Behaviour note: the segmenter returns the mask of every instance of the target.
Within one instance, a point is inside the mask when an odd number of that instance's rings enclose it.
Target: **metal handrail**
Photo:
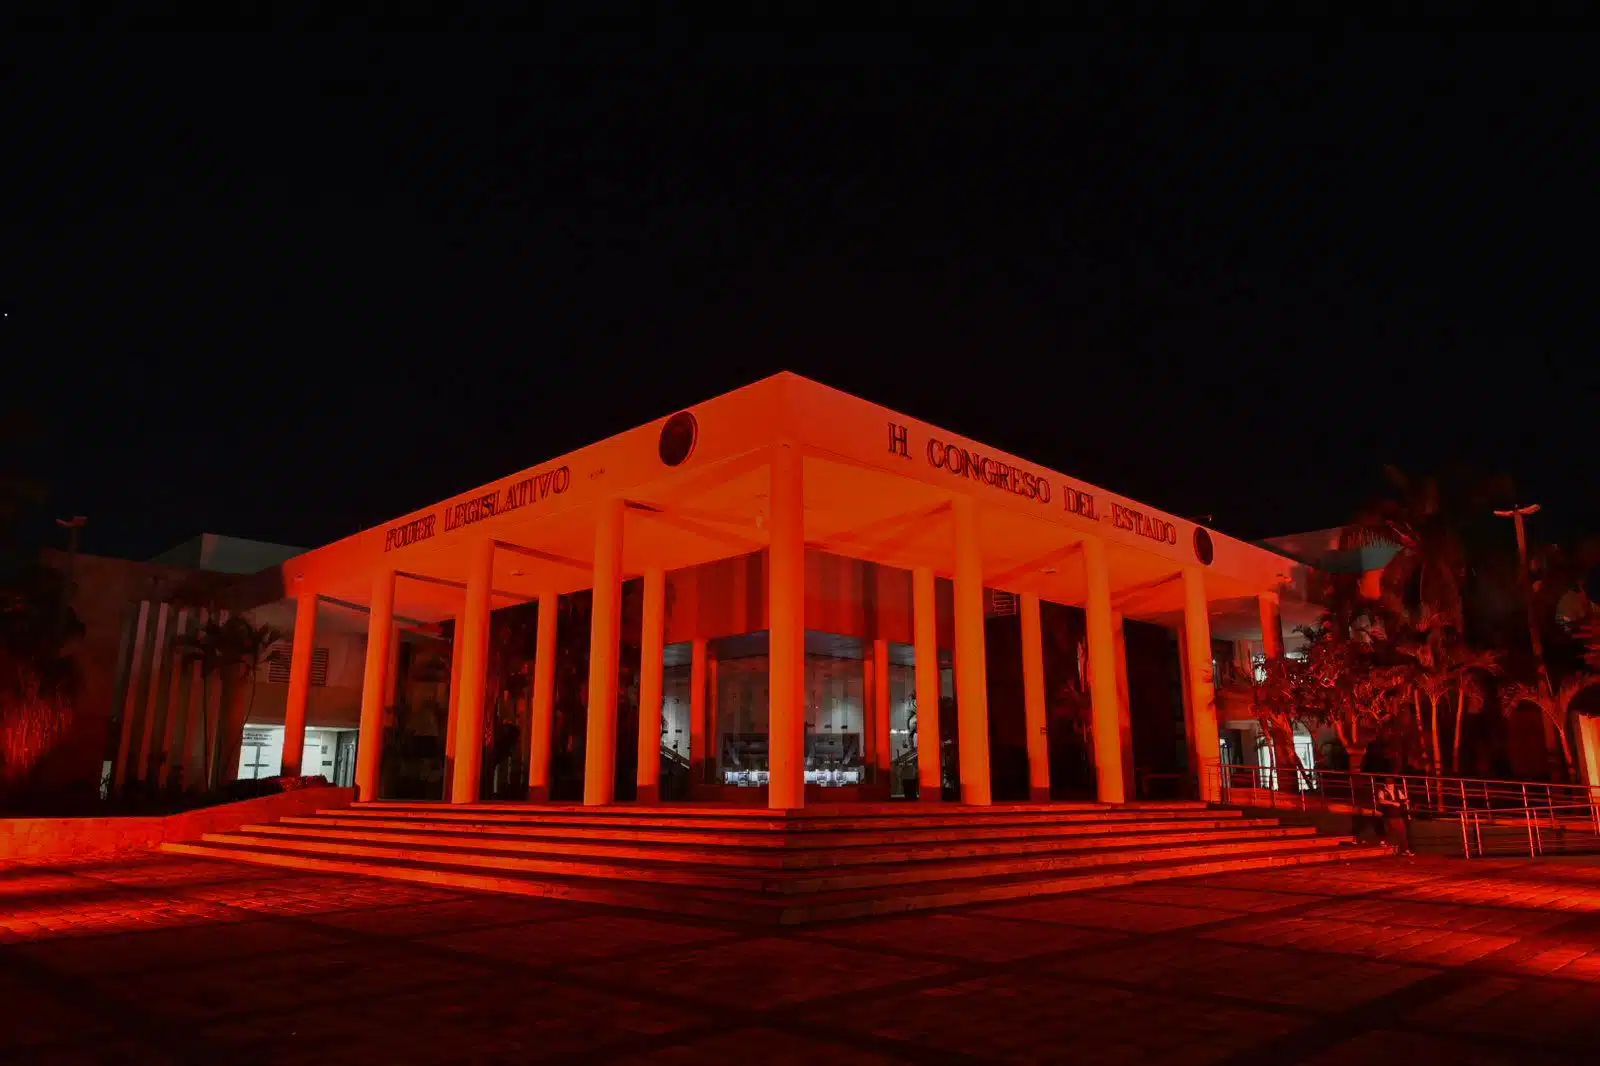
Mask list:
[[[1591,847],[1600,848],[1600,803],[1593,802],[1585,804],[1550,805],[1517,809],[1461,810],[1459,814],[1463,851],[1466,857],[1487,855],[1483,835],[1484,826],[1509,825],[1520,826],[1524,829],[1529,857],[1538,857],[1545,853],[1547,837],[1559,829],[1564,844],[1569,844],[1568,836],[1575,833]]]
[[[1546,810],[1563,806],[1592,806],[1600,803],[1600,787],[1593,786],[1388,773],[1372,773],[1295,768],[1277,769],[1245,764],[1217,764],[1214,769],[1224,801],[1236,790],[1269,793],[1271,807],[1284,806],[1306,808],[1308,797],[1319,797],[1324,801],[1341,801],[1370,810],[1376,809],[1376,792],[1384,781],[1404,782],[1413,811],[1449,815],[1470,810]],[[1276,787],[1281,773],[1293,773],[1297,787],[1291,794]],[[1260,784],[1263,775],[1271,777],[1271,784]]]

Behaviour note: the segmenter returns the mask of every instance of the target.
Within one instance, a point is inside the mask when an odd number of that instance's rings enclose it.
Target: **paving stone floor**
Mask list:
[[[1600,863],[1580,860],[1384,860],[1233,874],[996,905],[777,931],[566,903],[153,854],[114,863],[0,867],[0,1062],[65,1063],[680,1063],[1010,1063],[1380,1066],[1594,1063],[1600,1042]]]

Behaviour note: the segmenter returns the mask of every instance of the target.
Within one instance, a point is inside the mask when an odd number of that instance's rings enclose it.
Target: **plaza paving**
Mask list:
[[[792,932],[603,910],[584,905],[154,854],[114,863],[0,868],[0,1060],[33,1063],[484,1063],[579,1062],[859,1064],[1017,1062],[1231,1064],[1593,1063],[1600,1043],[1600,864],[1581,861],[1384,860],[1232,874],[958,910],[808,927]]]

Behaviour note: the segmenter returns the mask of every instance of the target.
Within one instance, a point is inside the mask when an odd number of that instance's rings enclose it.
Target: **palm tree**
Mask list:
[[[1583,647],[1582,655],[1586,666],[1594,670],[1600,670],[1600,614],[1592,612],[1574,627],[1574,635],[1581,643]]]
[[[1546,722],[1559,739],[1568,778],[1572,779],[1576,764],[1568,730],[1572,705],[1583,692],[1600,684],[1600,673],[1579,670],[1565,677],[1552,694],[1540,683],[1515,682],[1501,690],[1506,703],[1512,706],[1531,704],[1541,712]]]
[[[236,776],[244,725],[253,706],[259,672],[264,665],[281,660],[283,633],[272,626],[255,626],[237,614],[223,621],[214,618],[180,640],[179,653],[185,662],[199,665],[201,677],[201,719],[203,762],[202,791],[208,791]],[[219,682],[216,727],[211,722],[210,684],[214,676]],[[241,703],[244,693],[242,683],[247,676],[250,681],[248,703]],[[230,755],[223,739],[237,737],[238,743],[232,744]]]
[[[1380,583],[1386,604],[1415,618],[1438,616],[1458,630],[1463,628],[1463,585],[1467,572],[1465,552],[1453,514],[1435,477],[1413,478],[1391,464],[1384,470],[1397,495],[1373,500],[1341,531],[1339,547],[1345,551],[1385,543],[1399,549],[1384,569]]]
[[[212,618],[194,631],[184,635],[178,640],[178,653],[184,662],[198,667],[201,681],[200,721],[202,734],[202,766],[201,791],[209,791],[213,783],[212,745],[210,723],[210,686],[212,678],[219,673],[222,661],[222,650],[225,640],[222,623]]]
[[[1488,690],[1484,680],[1488,676],[1498,676],[1502,673],[1500,653],[1470,647],[1463,642],[1452,649],[1447,665],[1447,675],[1455,692],[1456,702],[1455,722],[1452,743],[1452,770],[1458,776],[1462,774],[1461,757],[1465,715],[1470,707],[1477,712],[1488,705]]]
[[[1403,632],[1395,642],[1395,650],[1412,661],[1408,679],[1417,730],[1425,745],[1426,760],[1433,775],[1441,777],[1444,765],[1439,717],[1441,709],[1453,690],[1456,680],[1450,659],[1454,648],[1462,643],[1459,633],[1443,615],[1426,615],[1408,632]],[[1428,715],[1423,714],[1424,698],[1428,706]]]
[[[1595,641],[1600,634],[1586,590],[1587,580],[1600,563],[1600,540],[1588,539],[1568,548],[1553,543],[1532,551],[1525,567],[1518,565],[1518,590],[1525,598],[1531,662],[1517,672],[1535,675],[1548,705],[1559,705],[1555,676],[1569,676],[1585,667],[1600,667]],[[1547,748],[1555,732],[1564,747],[1569,743],[1565,720],[1558,721],[1545,715]]]
[[[233,780],[237,775],[245,725],[252,710],[262,667],[281,661],[283,656],[280,646],[286,636],[284,632],[269,625],[256,626],[241,615],[234,615],[221,625],[219,660],[224,695],[219,710],[219,727],[215,738],[219,747],[216,761],[221,773],[221,783]],[[249,681],[248,697],[246,701],[243,684],[247,677]]]

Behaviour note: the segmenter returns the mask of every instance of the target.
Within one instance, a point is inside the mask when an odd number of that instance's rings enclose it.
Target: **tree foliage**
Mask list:
[[[1506,479],[1463,476],[1413,477],[1391,466],[1385,470],[1391,491],[1365,505],[1342,531],[1338,545],[1346,550],[1384,544],[1394,548],[1371,599],[1361,596],[1359,574],[1331,575],[1324,592],[1325,613],[1307,645],[1308,666],[1335,696],[1324,708],[1324,723],[1338,732],[1342,744],[1353,753],[1383,732],[1420,747],[1423,763],[1432,773],[1462,772],[1463,738],[1470,717],[1530,705],[1541,712],[1570,776],[1575,770],[1570,733],[1578,699],[1600,681],[1600,621],[1586,593],[1587,580],[1600,562],[1600,542],[1585,542],[1571,548],[1549,545],[1531,550],[1525,574],[1505,520],[1492,511],[1514,497]],[[1446,722],[1452,722],[1448,760],[1443,743]]]

